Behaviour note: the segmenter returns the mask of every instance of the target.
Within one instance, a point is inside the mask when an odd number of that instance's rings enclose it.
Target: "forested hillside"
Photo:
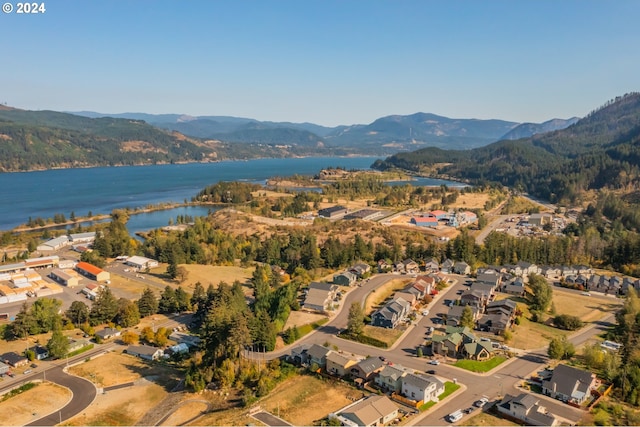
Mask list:
[[[590,189],[636,189],[640,183],[640,93],[631,93],[611,101],[568,128],[515,141],[502,141],[477,149],[465,151],[449,151],[432,148],[394,155],[373,165],[380,169],[396,167],[418,172],[424,172],[434,175],[446,175],[476,183],[497,182],[554,202],[575,202],[582,191]]]

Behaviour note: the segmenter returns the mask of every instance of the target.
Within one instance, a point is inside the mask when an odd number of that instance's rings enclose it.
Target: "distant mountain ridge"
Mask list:
[[[392,152],[411,150],[427,146],[446,148],[468,149],[486,145],[497,140],[517,127],[519,123],[500,120],[454,119],[429,113],[417,113],[409,115],[392,115],[380,118],[369,124],[346,125],[330,127],[309,123],[259,121],[255,119],[225,116],[192,116],[180,114],[163,114],[157,115],[141,113],[104,114],[93,112],[84,111],[73,113],[95,118],[107,116],[140,120],[164,129],[176,131],[194,137],[232,142],[264,144],[301,144],[313,146],[365,149],[368,154],[388,154]]]
[[[584,191],[592,189],[634,189],[640,187],[640,93],[634,92],[615,98],[567,128],[516,140],[503,140],[472,150],[443,150],[436,148],[426,148],[407,153],[399,153],[374,164],[374,168],[385,169],[396,167],[433,176],[461,179],[476,184],[499,183],[553,202],[577,202]]]
[[[573,117],[569,119],[552,119],[539,124],[533,123],[523,123],[515,127],[500,138],[500,140],[515,140],[532,136],[538,134],[564,129],[578,122],[581,118],[577,117]]]

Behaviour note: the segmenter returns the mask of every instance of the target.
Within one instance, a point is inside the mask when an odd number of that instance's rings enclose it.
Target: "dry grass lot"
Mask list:
[[[396,291],[404,288],[411,280],[409,279],[394,279],[387,282],[387,283],[370,293],[366,300],[364,310],[365,314],[369,314],[378,307],[388,298]]]
[[[95,401],[82,413],[69,421],[67,425],[134,425],[148,411],[154,408],[168,393],[167,389],[173,387],[178,381],[175,371],[170,368],[157,364],[149,364],[137,358],[121,353],[112,352],[70,368],[70,373],[89,379],[99,387],[104,387],[131,382],[136,382],[133,386],[111,391],[98,395]]]
[[[0,403],[0,426],[15,426],[24,425],[37,419],[47,415],[63,407],[71,399],[71,392],[65,388],[51,383],[37,384],[36,387]]]
[[[192,293],[196,282],[200,282],[206,289],[210,283],[216,286],[221,282],[225,282],[230,285],[236,280],[243,284],[247,283],[251,277],[255,268],[253,267],[247,268],[232,266],[217,266],[207,265],[185,264],[181,266],[187,269],[188,273],[188,278],[180,284],[187,292]]]
[[[163,422],[159,425],[170,426],[179,426],[187,423],[208,409],[209,405],[203,401],[192,400],[185,402]]]
[[[458,425],[465,426],[517,426],[518,424],[496,416],[486,413],[482,412],[466,420]]]
[[[619,308],[624,301],[610,297],[584,296],[574,292],[569,292],[553,287],[553,300],[557,314],[564,314],[577,316],[587,324],[598,320],[611,314]],[[534,349],[546,346],[552,338],[570,334],[571,332],[558,329],[554,327],[529,321],[530,314],[526,305],[521,299],[516,299],[524,314],[521,319],[521,324],[513,329],[513,338],[509,343],[512,347],[524,349]],[[499,297],[504,298],[504,294]]]
[[[308,426],[325,417],[329,412],[333,412],[353,402],[349,398],[356,399],[362,397],[362,392],[342,383],[324,379],[319,379],[313,376],[303,375],[292,378],[279,385],[265,398],[256,403],[266,410],[277,415],[279,406],[280,417],[295,425]],[[193,425],[246,425],[248,421],[254,425],[258,422],[245,416],[247,409],[234,409],[226,411],[208,414],[196,421]]]
[[[488,193],[468,193],[459,195],[455,203],[448,206],[455,209],[475,209],[484,208],[485,204],[489,199],[490,197]]]
[[[291,311],[283,330],[286,330],[287,328],[296,326],[299,327],[303,325],[309,324],[317,321],[326,318],[326,316],[321,314],[313,313],[302,311]]]

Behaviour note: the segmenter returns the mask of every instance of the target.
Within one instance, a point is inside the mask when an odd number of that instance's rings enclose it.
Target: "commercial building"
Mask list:
[[[105,271],[98,267],[93,265],[86,262],[79,262],[76,266],[76,271],[77,271],[84,276],[99,282],[106,281],[110,279],[110,272]]]

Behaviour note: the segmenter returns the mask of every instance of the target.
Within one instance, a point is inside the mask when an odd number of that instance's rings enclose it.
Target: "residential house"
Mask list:
[[[465,262],[461,261],[460,262],[456,262],[454,265],[453,270],[456,274],[465,275],[469,275],[471,271],[471,267]]]
[[[448,259],[446,259],[441,265],[440,270],[442,273],[449,274],[453,271],[454,264],[455,264],[452,260]]]
[[[478,339],[472,332],[472,330],[467,327],[457,326],[459,327],[446,326],[445,335],[434,335],[432,338],[432,353],[448,357],[464,357],[465,355],[463,348],[464,344],[470,343],[478,341]]]
[[[497,406],[498,412],[507,416],[517,419],[526,425],[537,426],[555,426],[559,424],[559,420],[552,414],[548,412],[544,406],[540,405],[540,399],[534,394],[523,393],[515,397],[507,394]]]
[[[503,313],[495,313],[491,314],[484,314],[478,321],[477,325],[479,330],[484,331],[491,332],[496,334],[500,334],[507,330],[512,324],[512,319],[507,315]]]
[[[616,293],[620,293],[622,290],[622,286],[623,280],[618,276],[612,276],[609,281],[609,285],[610,289]]]
[[[323,368],[326,366],[326,359],[327,355],[331,350],[325,347],[315,344],[308,348],[306,352],[307,356],[307,362],[310,366],[316,364],[318,367]]]
[[[121,336],[121,331],[117,329],[108,327],[94,333],[96,336],[103,340],[107,340],[116,337]]]
[[[360,427],[383,426],[391,422],[397,418],[398,414],[398,406],[386,396],[382,395],[373,395],[359,401],[356,403],[347,407],[335,415],[340,421],[342,425],[352,427]]]
[[[190,347],[198,347],[201,343],[201,338],[184,332],[174,331],[169,337],[169,339],[178,343],[183,343]]]
[[[182,343],[171,346],[168,347],[165,353],[170,355],[179,354],[185,354],[189,353],[189,348],[186,343]]]
[[[306,366],[308,361],[308,357],[307,352],[310,346],[306,345],[302,345],[291,348],[290,353],[286,356],[287,361],[295,365],[300,366]]]
[[[333,283],[338,285],[345,286],[349,286],[353,285],[356,281],[357,280],[357,276],[353,273],[351,271],[347,271],[333,276]]]
[[[511,317],[515,317],[515,314],[517,309],[517,305],[515,301],[508,299],[502,299],[504,300],[493,301],[487,304],[486,308],[486,312],[490,314],[500,314],[504,313]]]
[[[87,347],[92,346],[92,343],[88,340],[84,339],[80,339],[74,340],[76,339],[69,338],[68,352],[71,353],[84,348]]]
[[[411,373],[407,373],[402,379],[402,395],[407,398],[419,402],[438,401],[438,396],[444,392],[444,384],[434,376],[422,376]]]
[[[582,275],[588,275],[593,274],[593,271],[591,267],[584,265],[578,265],[574,267],[576,270],[577,274]]]
[[[356,359],[335,351],[329,351],[326,355],[326,372],[332,375],[342,377],[346,376],[349,372],[350,367],[354,365],[358,362]]]
[[[524,284],[524,280],[520,277],[508,281],[502,285],[502,292],[512,295],[520,296],[524,296],[526,291]]]
[[[439,263],[437,259],[433,258],[430,258],[425,261],[425,271],[429,272],[432,271],[438,271],[439,269]]]
[[[34,352],[36,361],[37,360],[43,360],[49,357],[49,352],[47,348],[39,345],[37,345],[29,349]]]
[[[414,308],[418,302],[418,296],[417,292],[401,291],[396,291],[394,294],[394,299],[401,298],[408,302],[409,303],[411,308]]]
[[[29,360],[25,357],[15,352],[9,352],[1,355],[1,360],[15,368],[29,364]]]
[[[155,347],[144,345],[139,345],[135,346],[133,345],[128,347],[125,351],[126,353],[143,359],[152,361],[154,360],[158,360],[162,357],[164,353],[162,349]]]
[[[528,276],[531,274],[539,274],[540,272],[540,268],[536,265],[535,264],[523,261],[520,261],[516,264],[521,268],[522,274],[522,276]]]
[[[489,359],[493,356],[493,349],[489,341],[475,341],[468,343],[464,344],[463,349],[463,354],[465,358],[473,360],[482,361]]]
[[[405,266],[403,261],[398,261],[394,263],[393,267],[394,271],[399,273],[403,274],[407,271],[405,271]]]
[[[6,374],[10,371],[10,366],[2,362],[0,362],[0,377],[5,375]]]
[[[501,274],[488,272],[478,273],[475,284],[489,284],[495,289],[499,287],[501,283]]]
[[[375,384],[382,389],[386,391],[396,392],[401,390],[402,384],[402,379],[407,373],[406,369],[399,365],[384,365],[383,368],[374,379]]]
[[[402,298],[398,298],[392,300],[372,314],[371,318],[373,327],[374,326],[389,328],[395,328],[404,318],[410,311],[410,304]]]
[[[574,267],[570,266],[562,266],[561,268],[560,266],[561,277],[565,277],[573,275],[577,275],[577,271]]]
[[[437,283],[436,279],[431,276],[427,276],[421,275],[416,277],[415,281],[409,284],[404,290],[411,292],[416,292],[417,299],[423,299],[427,295],[431,294],[435,288]]]
[[[461,305],[469,305],[476,308],[481,312],[483,311],[485,306],[488,302],[489,296],[487,293],[477,289],[466,289],[460,297]]]
[[[459,326],[461,318],[462,318],[462,314],[466,306],[460,305],[455,305],[449,309],[449,310],[446,314],[446,325],[451,326]],[[472,309],[473,317],[474,321],[478,319],[481,315],[481,312],[478,307],[468,306]]]
[[[368,264],[362,263],[358,263],[349,268],[349,272],[353,273],[354,274],[358,277],[362,277],[364,274],[368,273],[371,269],[371,268]]]
[[[404,267],[404,271],[408,274],[415,274],[419,272],[419,266],[416,262],[411,259],[406,259],[403,261]]]
[[[353,377],[362,379],[365,381],[370,381],[386,366],[382,360],[378,357],[368,357],[351,367],[350,372]]]
[[[393,268],[393,265],[385,260],[386,259],[382,259],[377,262],[378,272],[381,273],[389,271]]]
[[[335,298],[338,285],[321,282],[312,282],[309,286],[303,305],[303,308],[316,311],[323,312],[329,310],[333,299]]]
[[[518,265],[517,264],[515,265],[509,265],[507,266],[508,272],[509,273],[513,275],[518,277],[522,277],[523,276],[523,272],[522,268]]]
[[[596,377],[593,373],[566,365],[561,364],[554,369],[551,378],[543,382],[542,389],[543,394],[568,402],[580,404],[591,397],[591,390],[595,387],[596,381]]]
[[[561,277],[562,273],[561,269],[556,267],[550,266],[545,266],[540,269],[540,274],[544,276],[547,279],[557,279]]]

